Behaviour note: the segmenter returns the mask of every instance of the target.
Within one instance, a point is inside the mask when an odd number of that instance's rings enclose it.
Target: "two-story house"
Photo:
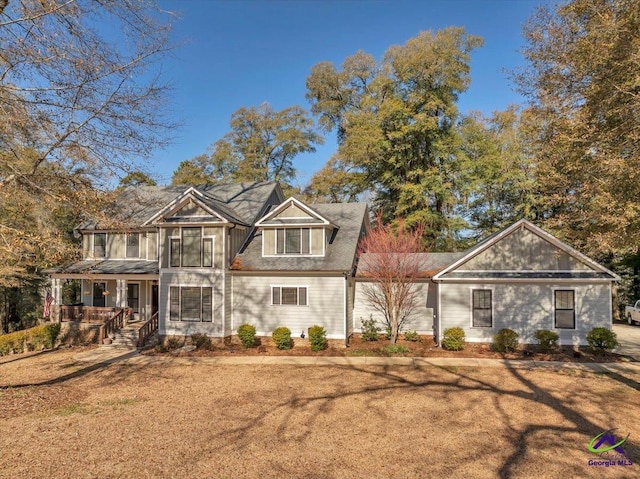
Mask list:
[[[276,326],[285,325],[296,331],[304,331],[313,324],[320,323],[326,327],[330,338],[345,338],[351,333],[353,322],[351,314],[355,287],[353,278],[358,241],[369,221],[365,204],[321,204],[308,206],[293,198],[286,200],[278,183],[257,183],[252,184],[220,184],[195,187],[142,187],[124,191],[119,201],[122,225],[117,229],[105,229],[94,222],[85,222],[76,229],[82,237],[83,261],[51,271],[54,305],[61,305],[63,281],[75,280],[81,281],[82,306],[74,309],[101,318],[118,309],[129,308],[134,319],[147,320],[157,313],[159,335],[187,335],[203,333],[213,337],[230,336],[243,321],[256,325],[259,334],[269,334]],[[66,307],[57,307],[58,314],[65,315]]]
[[[221,184],[192,187],[141,187],[123,191],[119,201],[120,227],[108,229],[94,222],[87,222],[77,228],[82,237],[83,259],[78,263],[51,271],[54,311],[65,319],[92,318],[103,320],[121,310],[129,310],[134,319],[156,319],[160,336],[185,336],[200,332],[218,338],[232,336],[243,322],[255,325],[259,335],[268,335],[278,326],[288,326],[296,336],[315,324],[325,327],[329,338],[346,340],[371,315],[383,325],[382,313],[368,304],[362,289],[372,286],[362,267],[358,275],[358,242],[368,229],[368,212],[365,204],[306,204],[294,198],[285,199],[278,183]],[[416,282],[418,303],[406,328],[433,335],[438,342],[447,326],[463,327],[468,341],[489,341],[500,328],[516,329],[524,342],[534,342],[536,329],[556,330],[562,344],[585,344],[588,331],[595,326],[612,327],[612,284],[620,277],[524,219],[519,221],[460,253],[432,253],[423,255],[424,272]],[[61,306],[63,283],[69,280],[80,281],[82,306]],[[359,258],[362,265],[373,258],[365,253]]]

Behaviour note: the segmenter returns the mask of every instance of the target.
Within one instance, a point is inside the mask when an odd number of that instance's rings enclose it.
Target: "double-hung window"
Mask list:
[[[554,290],[554,327],[558,329],[575,329],[575,290]]]
[[[308,304],[307,295],[307,287],[296,287],[274,286],[272,288],[272,305],[284,305],[305,306]]]
[[[106,257],[106,233],[94,233],[93,238],[94,242],[94,246],[93,250],[95,258],[102,258]]]
[[[310,254],[310,228],[278,228],[276,231],[276,254]]]
[[[126,236],[126,258],[139,258],[140,254],[140,233],[128,233]]]
[[[472,327],[492,327],[492,290],[488,289],[474,289],[472,292]]]
[[[213,298],[211,287],[182,287],[172,286],[169,291],[170,301],[170,321],[212,322]]]

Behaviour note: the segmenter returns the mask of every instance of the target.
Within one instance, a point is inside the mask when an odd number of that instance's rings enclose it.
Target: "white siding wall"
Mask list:
[[[586,344],[586,334],[594,327],[611,327],[611,295],[610,284],[549,284],[545,283],[523,284],[515,283],[473,284],[445,283],[440,285],[441,291],[441,310],[442,330],[451,327],[460,327],[464,329],[467,342],[491,342],[494,334],[504,327],[515,330],[520,336],[519,340],[523,343],[536,343],[534,335],[536,330],[541,329],[554,330],[553,289],[574,289],[575,293],[576,330],[558,329],[561,344]],[[493,317],[493,328],[472,328],[471,289],[492,289]]]
[[[417,291],[419,303],[403,327],[403,331],[410,330],[415,330],[421,334],[433,334],[433,318],[434,310],[426,305],[431,306],[431,300],[428,295],[435,295],[437,291],[433,287],[431,292],[427,282],[417,283]],[[383,314],[370,305],[365,296],[364,292],[366,287],[375,287],[374,283],[369,283],[357,280],[355,290],[355,297],[353,313],[353,331],[358,333],[362,331],[362,320],[368,320],[371,314],[383,331],[386,326]]]
[[[344,280],[343,276],[331,277],[311,277],[245,276],[233,275],[233,335],[240,324],[247,323],[254,325],[259,335],[269,335],[276,327],[285,326],[291,329],[293,337],[299,336],[302,331],[306,333],[309,326],[320,325],[326,329],[328,338],[344,338]],[[271,305],[271,286],[308,286],[308,306]]]

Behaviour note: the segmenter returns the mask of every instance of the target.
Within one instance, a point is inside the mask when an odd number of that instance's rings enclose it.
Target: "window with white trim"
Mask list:
[[[272,286],[272,305],[283,305],[304,306],[308,306],[308,294],[307,287],[298,287]]]
[[[211,287],[185,287],[171,286],[169,293],[169,317],[171,321],[208,322],[212,322],[213,296]]]
[[[95,258],[102,258],[106,257],[106,249],[107,237],[106,233],[94,233],[93,238],[93,252]]]
[[[126,258],[139,258],[140,254],[140,233],[127,233],[126,238]]]
[[[492,327],[492,290],[488,289],[472,289],[472,327]]]
[[[170,257],[169,262],[170,267],[213,267],[213,236],[204,236],[201,227],[181,227],[180,236],[169,238],[169,253]]]
[[[557,329],[575,329],[575,290],[554,290],[554,327]]]
[[[276,231],[276,254],[310,254],[311,249],[310,246],[311,237],[309,228],[278,228]]]

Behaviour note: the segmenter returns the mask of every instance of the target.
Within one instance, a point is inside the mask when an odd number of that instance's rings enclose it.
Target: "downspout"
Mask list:
[[[441,346],[442,334],[441,308],[441,289],[440,287],[441,283],[432,279],[432,281],[436,284],[437,290],[437,310],[436,314],[437,326],[437,338],[436,343],[439,348]]]
[[[344,311],[343,309],[344,317],[344,329],[345,347],[349,347],[348,324],[348,279],[349,275],[348,271],[343,273],[344,281]]]

